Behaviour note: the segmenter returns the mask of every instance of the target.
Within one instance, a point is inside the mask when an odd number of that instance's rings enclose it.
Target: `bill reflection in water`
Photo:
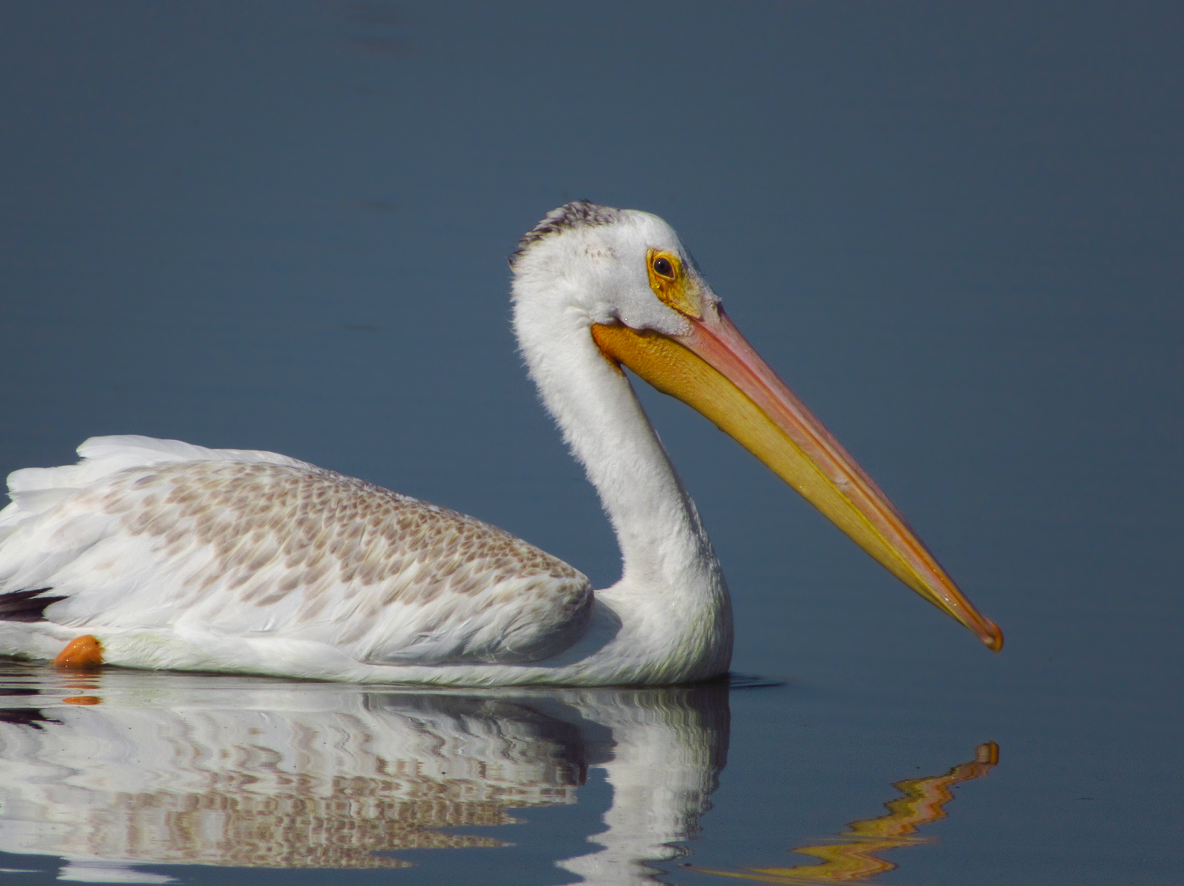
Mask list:
[[[139,867],[176,865],[324,869],[400,868],[410,865],[400,850],[510,846],[530,838],[522,832],[468,834],[452,830],[515,825],[514,810],[576,803],[590,769],[599,769],[612,791],[611,806],[588,830],[593,851],[555,862],[587,884],[653,883],[660,864],[687,854],[678,844],[695,838],[727,759],[730,687],[723,682],[687,687],[647,689],[561,689],[473,692],[377,691],[350,686],[170,674],[165,677],[116,671],[68,676],[43,668],[8,666],[0,675],[0,852],[61,858],[60,878],[86,882],[172,882],[176,877]],[[787,883],[866,879],[894,867],[875,853],[921,841],[911,835],[919,825],[941,818],[953,784],[985,775],[997,760],[994,745],[983,745],[977,759],[942,776],[897,783],[906,796],[889,804],[889,815],[855,824],[833,844],[800,849],[824,860],[813,867],[700,872]]]
[[[914,835],[919,827],[946,818],[945,805],[953,799],[952,788],[958,784],[984,777],[998,763],[999,749],[993,741],[978,746],[972,761],[954,767],[945,774],[902,781],[892,785],[905,795],[884,804],[889,813],[873,819],[851,822],[845,832],[836,836],[832,842],[797,847],[793,851],[820,859],[821,863],[789,867],[745,868],[739,871],[730,871],[696,868],[699,872],[762,882],[808,886],[812,884],[840,882],[870,882],[878,875],[896,869],[898,865],[881,857],[884,851],[935,842],[934,838]]]

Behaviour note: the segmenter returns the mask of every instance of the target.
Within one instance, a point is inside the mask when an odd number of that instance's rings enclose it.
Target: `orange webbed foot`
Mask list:
[[[88,669],[100,667],[103,662],[103,651],[102,644],[92,635],[83,635],[71,641],[54,660],[54,664],[59,668],[78,669]]]

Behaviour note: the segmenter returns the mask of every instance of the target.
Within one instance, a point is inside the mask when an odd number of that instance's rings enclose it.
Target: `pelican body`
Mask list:
[[[708,679],[728,672],[734,638],[728,588],[703,523],[635,396],[623,365],[662,391],[685,401],[749,449],[899,579],[999,649],[1002,634],[968,602],[876,485],[746,343],[672,229],[657,216],[580,201],[555,209],[524,237],[511,258],[514,329],[530,376],[604,504],[621,547],[623,574],[614,586],[595,592],[582,573],[507,533],[471,518],[274,453],[208,449],[180,442],[130,436],[93,438],[81,445],[78,465],[18,470],[9,476],[10,503],[0,514],[0,654],[82,664],[106,663],[141,668],[230,671],[353,681],[468,685],[561,684],[664,684]]]

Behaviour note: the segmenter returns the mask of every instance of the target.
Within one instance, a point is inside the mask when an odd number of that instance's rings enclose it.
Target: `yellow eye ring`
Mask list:
[[[697,283],[693,276],[687,274],[680,258],[676,253],[651,248],[647,253],[647,271],[651,289],[660,301],[687,316],[697,318],[702,316],[702,302]]]

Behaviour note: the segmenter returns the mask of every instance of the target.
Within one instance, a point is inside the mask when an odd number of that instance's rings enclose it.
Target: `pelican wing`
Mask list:
[[[78,449],[84,462],[70,467],[18,471],[10,477],[11,505],[0,514],[0,594],[47,588],[60,599],[45,606],[47,620],[72,627],[128,629],[194,626],[228,636],[321,642],[365,663],[524,662],[538,660],[566,648],[585,631],[593,604],[590,582],[576,570],[502,530],[463,515],[273,453],[206,449],[176,442],[124,437],[92,439]]]

